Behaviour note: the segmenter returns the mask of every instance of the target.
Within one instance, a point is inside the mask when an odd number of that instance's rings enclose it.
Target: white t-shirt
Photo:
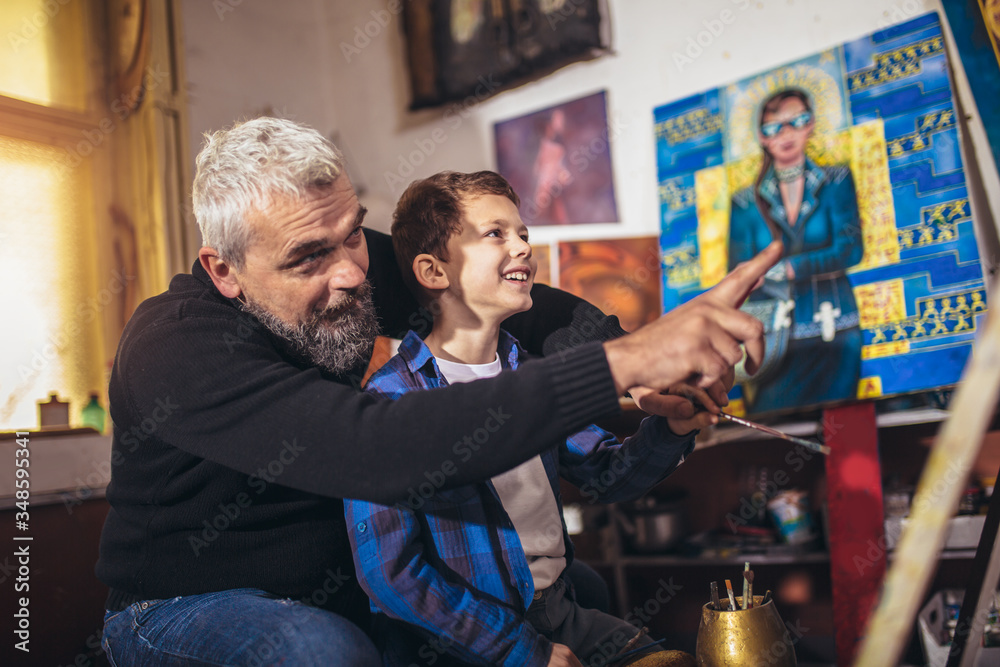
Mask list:
[[[540,456],[536,456],[524,463],[491,479],[504,508],[512,522],[525,552],[534,583],[535,591],[539,591],[552,585],[566,567],[566,560],[562,524],[558,506]],[[463,364],[435,358],[439,369],[450,385],[499,375],[503,367],[498,354],[493,362],[486,364]]]

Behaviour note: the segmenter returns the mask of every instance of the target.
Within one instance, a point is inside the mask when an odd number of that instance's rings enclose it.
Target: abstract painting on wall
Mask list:
[[[618,216],[614,190],[606,96],[604,91],[498,123],[495,127],[497,169],[510,183],[521,199],[520,216],[528,226],[579,224],[618,222]]]
[[[602,309],[605,313],[617,316],[625,331],[632,331],[660,316],[660,274],[658,241],[656,236],[609,240],[567,241],[559,243],[559,287],[586,300]]]
[[[551,267],[552,257],[551,246],[547,244],[543,245],[539,244],[531,244],[532,253],[536,260],[537,266],[534,282],[553,286],[557,286],[552,280],[552,271]]]
[[[666,311],[700,293],[776,239],[784,241],[784,256],[743,308],[763,321],[768,352],[762,368],[753,378],[740,375],[732,394],[734,411],[755,414],[778,413],[854,400],[929,390],[954,384],[959,378],[988,305],[961,155],[946,54],[938,15],[928,14],[863,38],[655,110],[663,272],[663,304]]]

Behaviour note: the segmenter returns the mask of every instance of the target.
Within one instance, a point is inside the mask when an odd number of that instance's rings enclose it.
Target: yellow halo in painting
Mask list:
[[[760,108],[765,101],[778,92],[790,89],[800,89],[810,98],[816,125],[809,147],[818,149],[827,142],[825,138],[843,128],[845,120],[841,90],[836,80],[827,71],[810,65],[797,64],[776,69],[749,81],[746,85],[731,85],[728,89],[727,101],[732,105],[728,114],[729,124],[727,130],[730,146],[730,159],[738,159],[760,152],[757,134]]]

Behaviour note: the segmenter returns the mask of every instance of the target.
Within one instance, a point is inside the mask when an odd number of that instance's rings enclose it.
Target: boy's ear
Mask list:
[[[427,253],[421,253],[414,258],[412,265],[413,272],[418,283],[426,289],[435,290],[442,290],[448,288],[450,284],[449,280],[444,270],[440,259]]]

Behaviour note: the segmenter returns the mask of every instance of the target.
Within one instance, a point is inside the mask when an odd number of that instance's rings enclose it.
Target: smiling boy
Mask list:
[[[483,483],[410,497],[409,505],[388,506],[354,500],[345,501],[345,511],[359,580],[373,602],[375,638],[386,665],[438,664],[577,665],[614,654],[636,635],[636,628],[617,618],[577,605],[563,571],[572,560],[572,545],[562,520],[559,475],[580,487],[612,471],[613,482],[602,486],[601,502],[614,502],[638,497],[671,473],[694,447],[694,430],[714,422],[712,414],[700,413],[688,420],[644,419],[637,434],[623,442],[593,425],[519,466]],[[444,172],[410,185],[397,205],[392,230],[393,245],[406,281],[435,316],[433,328],[423,340],[412,330],[403,340],[398,354],[371,378],[367,391],[395,398],[412,391],[468,382],[518,368],[525,354],[500,325],[507,318],[532,306],[530,291],[537,268],[525,226],[518,214],[519,199],[504,179],[491,171],[468,174]],[[456,442],[456,459],[445,463],[453,471],[479,449],[491,447],[489,432],[502,428],[503,405],[483,417],[484,428],[470,434],[477,446],[471,451]],[[438,489],[434,480],[448,473],[444,468],[426,477]],[[428,415],[429,420],[449,420],[448,414]],[[651,643],[645,636],[638,645]]]

